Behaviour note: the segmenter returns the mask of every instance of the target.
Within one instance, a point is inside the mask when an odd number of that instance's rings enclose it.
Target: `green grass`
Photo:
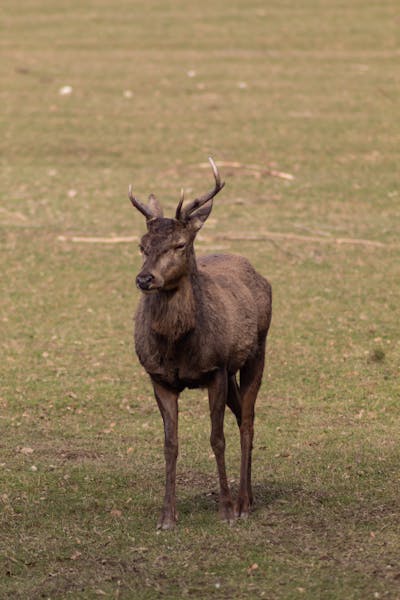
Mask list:
[[[337,599],[400,598],[399,541],[399,338],[400,270],[398,165],[400,141],[398,8],[396,2],[262,2],[257,0],[225,2],[56,2],[31,0],[20,7],[5,1],[2,20],[0,230],[2,274],[0,392],[0,597],[16,599],[63,598],[196,598]],[[145,223],[126,198],[130,181],[140,199],[155,191],[171,215],[183,185],[188,198],[211,187],[211,172],[199,167],[211,153],[215,160],[263,165],[295,175],[293,181],[254,174],[244,169],[220,168],[227,183],[197,243],[198,252],[225,251],[245,254],[274,286],[274,311],[263,386],[258,399],[254,459],[255,510],[250,519],[229,528],[218,522],[215,464],[209,444],[209,420],[205,391],[183,393],[180,403],[180,456],[178,466],[178,528],[158,535],[155,528],[163,490],[162,423],[146,377],[133,353],[132,317],[138,297],[133,281],[140,262],[135,243],[74,243],[73,237],[141,236]],[[231,414],[226,416],[227,462],[234,492],[238,486],[239,439]],[[364,240],[371,243],[335,243],[337,238]],[[59,89],[70,84],[73,94],[61,96]]]

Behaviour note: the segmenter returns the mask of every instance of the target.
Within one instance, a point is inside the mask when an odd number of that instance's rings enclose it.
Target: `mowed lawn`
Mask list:
[[[0,485],[0,598],[217,599],[400,599],[400,418],[399,363],[400,246],[399,235],[400,91],[398,2],[237,0],[172,2],[29,0],[21,4],[5,0],[2,7],[0,233],[1,238]],[[146,226],[126,196],[129,182],[141,200],[154,191],[171,217],[183,187],[189,199],[213,186],[207,156],[212,155],[227,183],[197,241],[197,253],[228,252],[244,254],[273,284],[274,302],[265,376],[257,404],[253,475],[256,505],[250,518],[231,527],[218,522],[216,466],[209,443],[208,403],[205,391],[184,392],[180,401],[180,455],[178,465],[178,526],[172,533],[155,531],[164,486],[163,425],[147,378],[133,351],[132,318],[139,296],[133,281],[140,264],[137,243]],[[227,462],[232,489],[237,493],[239,469],[239,435],[231,413],[226,415]]]

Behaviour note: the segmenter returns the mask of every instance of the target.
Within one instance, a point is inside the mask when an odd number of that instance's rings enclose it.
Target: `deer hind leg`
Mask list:
[[[235,416],[239,427],[240,427],[241,423],[241,401],[239,388],[237,383],[236,376],[234,375],[228,378],[228,389],[227,404]]]
[[[251,482],[251,474],[252,454],[254,430],[254,409],[256,399],[261,383],[265,359],[265,339],[260,344],[256,355],[243,366],[240,372],[240,384],[241,406],[242,417],[240,428],[241,454],[241,463],[239,493],[236,505],[235,513],[237,517],[246,518],[249,513],[250,507],[253,502],[253,498]]]
[[[170,529],[174,527],[177,519],[176,508],[176,465],[178,453],[178,394],[167,389],[157,383],[153,382],[154,393],[163,419],[165,439],[164,447],[166,474],[165,494],[163,505],[157,527],[159,529]]]
[[[225,440],[223,428],[224,421],[225,407],[227,402],[228,384],[228,378],[225,370],[221,370],[216,372],[213,379],[208,388],[211,422],[211,432],[210,441],[216,460],[219,478],[220,488],[219,510],[221,519],[228,522],[232,522],[234,518],[233,504],[227,479],[225,461]]]

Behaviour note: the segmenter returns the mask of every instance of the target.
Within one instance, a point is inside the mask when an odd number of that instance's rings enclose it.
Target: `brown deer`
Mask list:
[[[266,279],[259,275],[245,258],[235,255],[215,254],[196,259],[193,245],[195,237],[211,212],[214,197],[224,186],[214,162],[209,158],[215,180],[214,190],[183,206],[183,191],[173,219],[163,217],[162,209],[155,196],[150,195],[148,205],[144,205],[129,192],[130,201],[147,219],[147,232],[141,239],[140,248],[143,258],[143,266],[136,278],[137,287],[143,292],[135,318],[135,348],[141,363],[151,378],[156,400],[163,419],[165,438],[166,484],[164,501],[158,525],[159,530],[174,527],[177,518],[175,485],[178,450],[178,397],[184,388],[207,388],[211,418],[211,445],[216,458],[220,488],[219,510],[222,519],[231,523],[235,517],[247,517],[253,500],[251,484],[251,463],[253,436],[254,407],[263,374],[266,338],[271,320],[271,288]],[[226,475],[225,460],[224,416],[226,404],[233,411],[240,429],[241,455],[240,483],[237,502],[234,507]],[[235,377],[240,371],[240,386]]]

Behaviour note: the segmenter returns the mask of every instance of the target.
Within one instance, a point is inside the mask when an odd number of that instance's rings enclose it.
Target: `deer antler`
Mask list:
[[[212,168],[215,180],[215,184],[214,188],[210,192],[196,199],[190,203],[182,210],[182,206],[184,198],[182,189],[181,198],[177,207],[176,212],[175,219],[182,221],[186,221],[190,216],[194,212],[213,198],[224,186],[226,182],[221,182],[220,176],[217,168],[213,160],[210,156],[208,159]]]
[[[180,200],[177,207],[175,216],[176,220],[180,220],[181,212],[182,207],[184,199],[184,190],[182,187],[181,191],[181,195]]]
[[[134,207],[140,211],[146,218],[148,220],[154,218],[154,215],[152,211],[133,196],[132,191],[132,187],[130,184],[129,187],[128,196],[132,203]]]

